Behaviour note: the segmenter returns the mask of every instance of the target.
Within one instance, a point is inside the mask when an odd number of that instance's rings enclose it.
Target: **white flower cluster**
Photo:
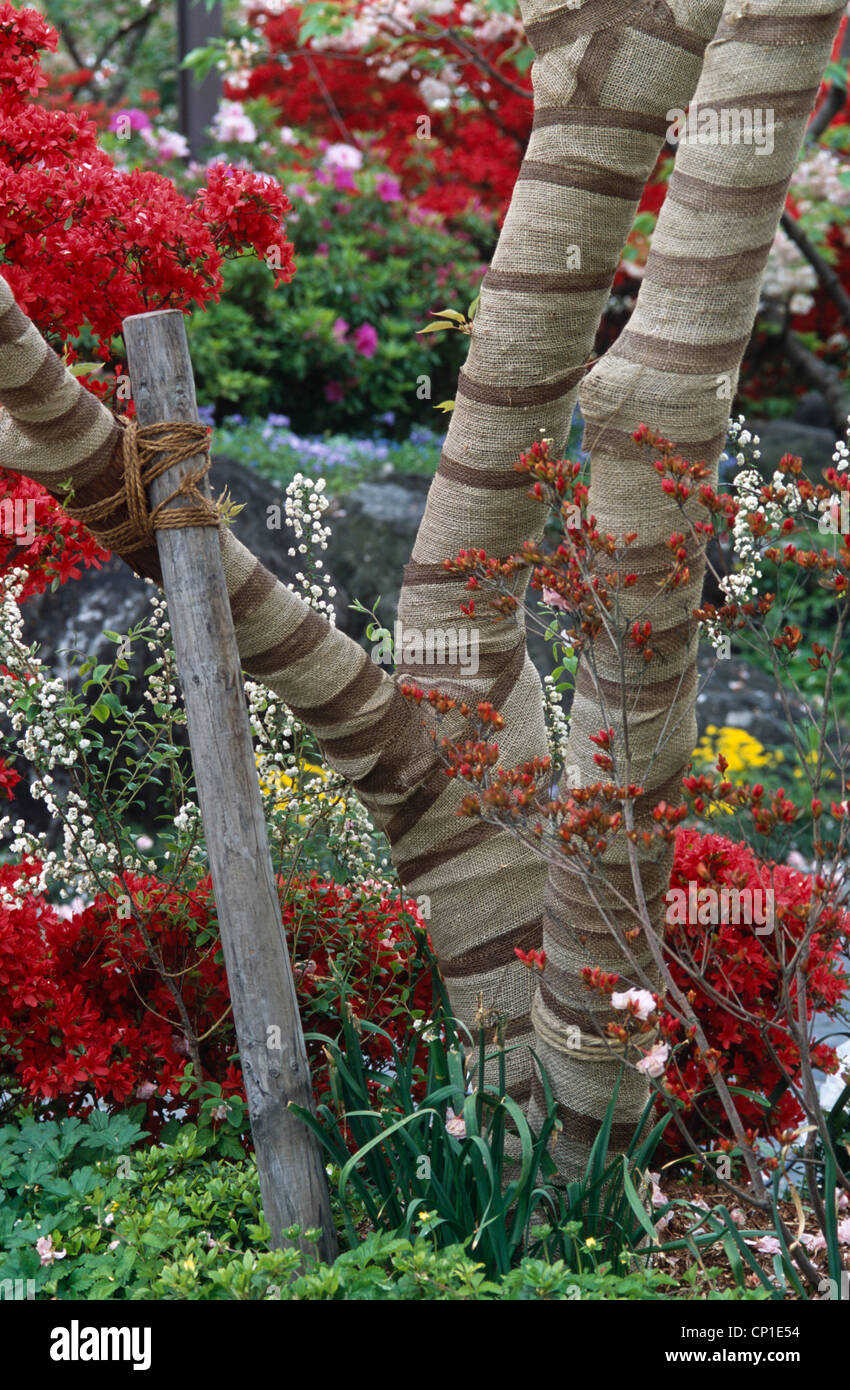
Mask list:
[[[555,767],[559,766],[565,761],[569,729],[569,721],[563,711],[562,696],[552,675],[545,675],[543,682],[543,702],[549,752]]]
[[[335,625],[335,609],[332,601],[337,592],[324,568],[322,560],[314,552],[326,550],[331,528],[323,523],[323,517],[329,505],[324,479],[308,479],[298,472],[287,486],[285,501],[285,521],[299,543],[287,551],[291,558],[299,555],[308,556],[309,576],[300,570],[295,577],[302,588],[305,599],[315,610],[323,614],[331,625]]]
[[[833,150],[820,148],[808,158],[801,161],[791,179],[791,187],[794,191],[798,209],[801,214],[811,211],[816,203],[823,203],[830,207],[850,207],[850,188],[840,177],[847,172],[847,165]]]
[[[306,824],[320,813],[336,856],[352,878],[385,877],[390,870],[388,859],[377,854],[375,828],[366,809],[339,775],[333,772],[304,777],[304,763],[311,764],[311,755],[303,755],[304,729],[274,693],[258,682],[245,680],[245,691],[266,817],[273,824],[294,818]]]
[[[6,906],[18,905],[23,894],[46,891],[48,882],[59,884],[62,898],[91,890],[95,882],[89,868],[93,860],[108,867],[112,861],[111,849],[98,838],[85,801],[72,789],[65,793],[61,805],[56,796],[54,772],[58,769],[74,769],[90,744],[76,715],[76,706],[62,680],[52,677],[32,647],[23,639],[23,618],[18,602],[26,575],[18,568],[1,577],[0,586],[0,711],[8,720],[15,738],[16,752],[30,763],[34,773],[29,786],[30,795],[44,805],[51,817],[62,821],[64,842],[61,854],[48,849],[46,836],[29,833],[22,818],[12,825],[10,816],[0,818],[0,840],[4,841],[4,850],[15,857],[38,858],[43,866],[37,878],[22,874],[8,890],[0,890],[0,900]],[[13,707],[25,692],[31,706],[28,714]]]
[[[780,227],[776,233],[761,288],[762,300],[788,304],[792,314],[806,314],[814,304],[811,292],[817,288],[817,275],[792,240]]]
[[[254,58],[259,54],[264,54],[267,50],[267,44],[244,34],[239,40],[228,39],[221,58],[216,62],[216,68],[226,75],[228,86],[234,91],[247,92]]]
[[[763,576],[758,564],[758,544],[747,523],[748,516],[760,509],[759,494],[763,481],[758,471],[747,467],[745,448],[752,445],[752,458],[760,458],[759,438],[745,428],[745,417],[741,414],[737,419],[729,421],[729,436],[737,448],[736,457],[740,470],[735,476],[733,484],[739,508],[733,527],[733,550],[741,566],[735,572],[721,578],[718,585],[730,603],[743,603],[754,597],[756,581]]]
[[[167,600],[150,580],[152,588],[150,602],[152,610],[152,629],[146,644],[148,651],[156,657],[149,671],[143,697],[155,707],[159,705],[169,706],[173,724],[186,724],[186,714],[172,678],[175,673],[174,657],[171,642],[171,630],[167,615]]]
[[[474,39],[479,42],[486,43],[495,42],[508,38],[512,39],[520,37],[523,33],[522,21],[518,11],[514,13],[505,12],[493,14],[488,11],[485,5],[471,2],[464,4],[459,14],[460,22],[471,28]]]
[[[846,471],[850,462],[850,449],[848,449],[848,439],[850,439],[850,416],[848,416],[847,423],[848,427],[843,440],[837,440],[835,450],[832,456],[832,461],[835,465],[838,471]]]

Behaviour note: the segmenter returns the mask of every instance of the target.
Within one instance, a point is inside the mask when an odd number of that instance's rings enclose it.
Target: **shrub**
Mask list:
[[[245,1127],[239,1097],[243,1094],[226,979],[208,876],[189,895],[149,878],[126,874],[127,896],[99,894],[91,906],[62,917],[35,893],[16,908],[0,907],[0,1042],[4,1089],[34,1101],[44,1115],[86,1114],[94,1104],[112,1111],[137,1102],[148,1134],[157,1135],[176,1113],[196,1117],[204,1104],[220,1126],[234,1103],[231,1152]],[[368,1059],[377,1068],[391,1055],[391,1039],[405,1036],[415,1015],[425,1011],[430,991],[428,950],[415,904],[372,883],[354,889],[314,878],[290,883],[282,910],[305,1028],[339,1035],[344,998],[351,1013],[379,1020],[385,1033],[366,1043]],[[316,1091],[321,1096],[326,1088],[326,1061],[319,1043],[310,1047]],[[7,886],[22,873],[20,867],[0,866],[0,884]],[[181,1004],[176,1003],[171,983],[179,979]],[[34,876],[41,866],[27,863],[22,872]]]
[[[238,261],[223,268],[225,298],[189,321],[189,340],[200,396],[220,417],[237,411],[247,417],[285,412],[296,431],[367,433],[377,417],[394,412],[396,433],[404,433],[413,421],[435,423],[434,406],[452,394],[466,350],[466,340],[459,332],[442,335],[449,340],[436,351],[433,337],[415,335],[428,321],[428,311],[451,307],[466,309],[476,296],[492,240],[492,222],[472,216],[464,228],[449,233],[438,214],[415,214],[378,168],[349,174],[341,193],[323,168],[287,179],[288,193],[298,212],[294,227],[297,275],[284,292],[270,291],[267,269],[257,262]]]
[[[0,1281],[18,1297],[114,1300],[479,1300],[654,1299],[676,1296],[673,1279],[658,1270],[639,1268],[617,1275],[605,1264],[576,1271],[563,1262],[525,1256],[500,1281],[488,1278],[482,1266],[461,1243],[438,1249],[430,1236],[368,1233],[330,1265],[314,1262],[297,1275],[298,1252],[265,1249],[269,1233],[263,1218],[256,1165],[250,1156],[235,1162],[220,1159],[212,1136],[186,1123],[172,1145],[140,1147],[141,1131],[124,1116],[110,1117],[96,1112],[89,1118],[9,1124],[0,1129]],[[710,1269],[702,1295],[711,1298],[764,1297],[764,1291],[712,1290]],[[681,1296],[693,1297],[693,1286],[686,1286]]]
[[[687,892],[690,883],[720,890],[724,888],[774,891],[773,930],[757,936],[754,925],[732,921],[705,926],[689,908],[686,923],[667,925],[667,946],[683,963],[671,958],[671,970],[678,986],[695,992],[694,1006],[710,1045],[722,1057],[725,1079],[736,1087],[735,1103],[743,1122],[755,1135],[776,1136],[800,1123],[804,1113],[785,1085],[784,1075],[797,1079],[800,1069],[799,1051],[787,1033],[789,1010],[780,993],[782,948],[789,959],[804,934],[812,899],[813,879],[782,865],[763,864],[747,847],[715,834],[704,835],[685,827],[678,833],[671,886]],[[712,1059],[701,1056],[694,1040],[684,1040],[681,1029],[668,1016],[664,1031],[675,1047],[665,1075],[669,1092],[684,1102],[690,1131],[698,1140],[708,1141],[717,1128],[724,1135],[728,1125],[711,1082]],[[807,979],[807,1017],[821,1012],[834,1017],[847,990],[848,978],[841,961],[842,932],[846,937],[848,913],[825,905],[801,968]],[[812,1062],[826,1071],[836,1070],[835,1048],[821,1042],[812,1048]],[[666,1138],[677,1148],[680,1141],[671,1122]],[[792,987],[790,1004],[795,1007],[796,989]],[[693,1109],[698,1097],[700,1114]]]

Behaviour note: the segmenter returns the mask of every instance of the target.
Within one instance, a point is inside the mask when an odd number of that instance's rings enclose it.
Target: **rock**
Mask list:
[[[781,744],[788,746],[791,742],[788,723],[774,679],[743,658],[715,661],[713,652],[707,644],[702,644],[699,653],[700,691],[697,701],[697,718],[700,738],[708,725],[739,727],[768,748]],[[790,702],[791,713],[803,720],[803,705],[792,698]]]
[[[787,419],[775,420],[762,420],[754,419],[747,422],[750,429],[759,436],[761,456],[759,466],[763,475],[770,477],[778,466],[779,461],[787,452],[802,459],[806,475],[814,482],[821,482],[823,469],[830,467],[835,446],[835,435],[833,429]]]
[[[831,412],[825,397],[818,391],[811,391],[799,398],[794,413],[794,420],[801,424],[831,431],[833,428]]]
[[[358,640],[362,639],[367,620],[350,609],[349,604],[356,598],[369,607],[380,597],[377,614],[383,624],[390,629],[395,620],[404,567],[408,562],[424,509],[431,477],[390,472],[380,483],[365,482],[334,501],[327,515],[332,531],[326,558],[328,568],[339,591],[335,600],[338,625]]]

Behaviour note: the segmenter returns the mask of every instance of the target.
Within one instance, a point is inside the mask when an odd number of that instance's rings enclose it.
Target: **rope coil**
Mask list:
[[[197,488],[210,469],[210,436],[206,426],[199,423],[168,421],[143,426],[123,415],[116,418],[122,429],[123,480],[121,488],[110,496],[87,506],[64,505],[67,514],[89,527],[102,547],[124,555],[155,546],[155,531],[196,526],[220,526],[220,507],[201,493]],[[198,455],[205,455],[205,462],[185,475],[177,486],[152,510],[148,504],[147,489],[153,481],[174,466]],[[109,527],[99,525],[121,511],[126,511],[126,518]],[[169,504],[179,497],[188,499],[183,505],[169,509]]]

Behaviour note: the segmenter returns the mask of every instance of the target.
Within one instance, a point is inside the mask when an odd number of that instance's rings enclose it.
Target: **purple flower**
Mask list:
[[[343,401],[344,397],[344,392],[341,382],[333,381],[325,385],[324,392],[326,400],[331,403],[339,403]]]
[[[354,345],[357,351],[366,358],[370,358],[374,356],[377,349],[379,339],[377,331],[372,324],[361,324],[355,331],[353,338]]]
[[[151,120],[145,112],[138,108],[123,108],[112,115],[107,129],[114,133],[121,133],[134,130],[150,129],[152,124]]]
[[[285,428],[289,426],[291,422],[290,417],[280,414],[270,413],[267,418],[267,423],[275,428]]]
[[[357,187],[353,175],[350,169],[337,166],[333,167],[333,181],[335,190],[339,192],[357,192]]]
[[[376,181],[375,189],[381,201],[388,203],[402,201],[402,195],[400,183],[393,175],[380,175]]]

